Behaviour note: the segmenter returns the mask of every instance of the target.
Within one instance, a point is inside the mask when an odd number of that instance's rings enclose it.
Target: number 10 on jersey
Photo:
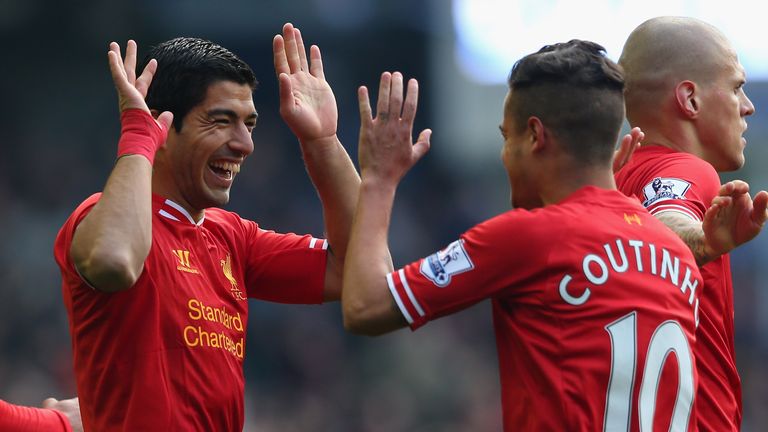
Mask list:
[[[682,328],[678,322],[671,320],[661,323],[654,331],[647,348],[645,365],[637,365],[637,312],[632,312],[604,327],[611,338],[611,367],[606,400],[606,405],[603,431],[629,431],[632,408],[636,407],[639,419],[640,432],[652,431],[657,399],[663,368],[673,352],[677,356],[678,374],[677,393],[670,423],[670,431],[687,431],[694,398],[694,376],[693,359],[688,341]],[[635,377],[638,366],[644,368],[637,402],[632,401]]]

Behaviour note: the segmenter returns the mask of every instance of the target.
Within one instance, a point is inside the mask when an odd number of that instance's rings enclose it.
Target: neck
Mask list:
[[[640,146],[658,145],[682,152],[693,154],[703,159],[701,149],[692,126],[688,123],[676,121],[676,124],[669,125],[659,124],[652,122],[645,123],[640,121],[632,126],[638,126],[643,130],[645,137]]]
[[[540,191],[541,198],[544,205],[556,204],[571,195],[578,190],[587,186],[593,186],[604,189],[611,190],[615,190],[616,186],[613,174],[609,166],[601,167],[582,168],[576,169],[572,167],[561,167],[557,170],[549,171],[549,173],[542,173],[543,176],[549,177],[549,181],[543,182],[543,186]],[[551,173],[559,173],[554,175]]]
[[[152,185],[152,193],[172,201],[182,207],[191,217],[197,224],[204,216],[204,210],[194,208],[180,193],[177,188],[167,186],[175,184],[171,181],[165,181],[170,179],[164,179],[157,169],[153,172]]]

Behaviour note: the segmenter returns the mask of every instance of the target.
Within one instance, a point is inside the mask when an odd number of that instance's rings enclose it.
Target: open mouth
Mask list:
[[[219,177],[225,180],[231,180],[234,176],[236,174],[240,172],[240,164],[231,162],[217,161],[208,164],[211,171]]]

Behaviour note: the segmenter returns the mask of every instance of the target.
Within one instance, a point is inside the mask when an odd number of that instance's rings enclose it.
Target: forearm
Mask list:
[[[699,266],[705,265],[717,257],[707,245],[706,238],[702,227],[702,223],[691,219],[685,216],[672,212],[665,212],[657,215],[658,219],[679,236],[692,252]]]
[[[70,251],[73,262],[82,276],[96,288],[110,292],[130,288],[140,275],[151,245],[151,186],[152,166],[146,158],[139,155],[130,155],[119,158],[109,178],[99,201],[76,229]]]
[[[71,428],[68,421],[64,415],[53,410],[19,406],[0,400],[0,430],[12,432],[71,432]]]
[[[395,192],[395,185],[384,185],[377,182],[365,180],[361,186],[359,200],[351,233],[344,273],[342,296],[342,305],[345,327],[352,332],[373,335],[381,334],[404,326],[405,322],[393,305],[393,300],[386,283],[386,275],[392,271],[393,267],[388,248],[387,238]]]
[[[340,297],[343,271],[349,235],[359,190],[360,180],[353,164],[347,153],[337,138],[334,136],[329,139],[307,143],[302,143],[302,151],[309,176],[318,193],[322,205],[325,229],[325,235],[329,241],[328,261],[325,280],[324,301],[337,301]]]
[[[308,173],[311,180],[317,191],[322,204],[326,234],[335,255],[343,260],[346,251],[351,226],[360,186],[360,179],[352,161],[338,139],[334,136],[321,142],[302,143],[302,151]]]

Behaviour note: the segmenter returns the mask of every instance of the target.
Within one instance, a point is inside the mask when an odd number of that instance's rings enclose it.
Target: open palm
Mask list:
[[[325,79],[320,51],[317,46],[310,47],[310,58],[307,57],[300,31],[288,23],[283,28],[283,35],[276,35],[273,41],[273,49],[275,69],[278,76],[280,91],[280,114],[296,136],[302,141],[309,141],[336,135],[338,115],[335,98],[330,86]]]

